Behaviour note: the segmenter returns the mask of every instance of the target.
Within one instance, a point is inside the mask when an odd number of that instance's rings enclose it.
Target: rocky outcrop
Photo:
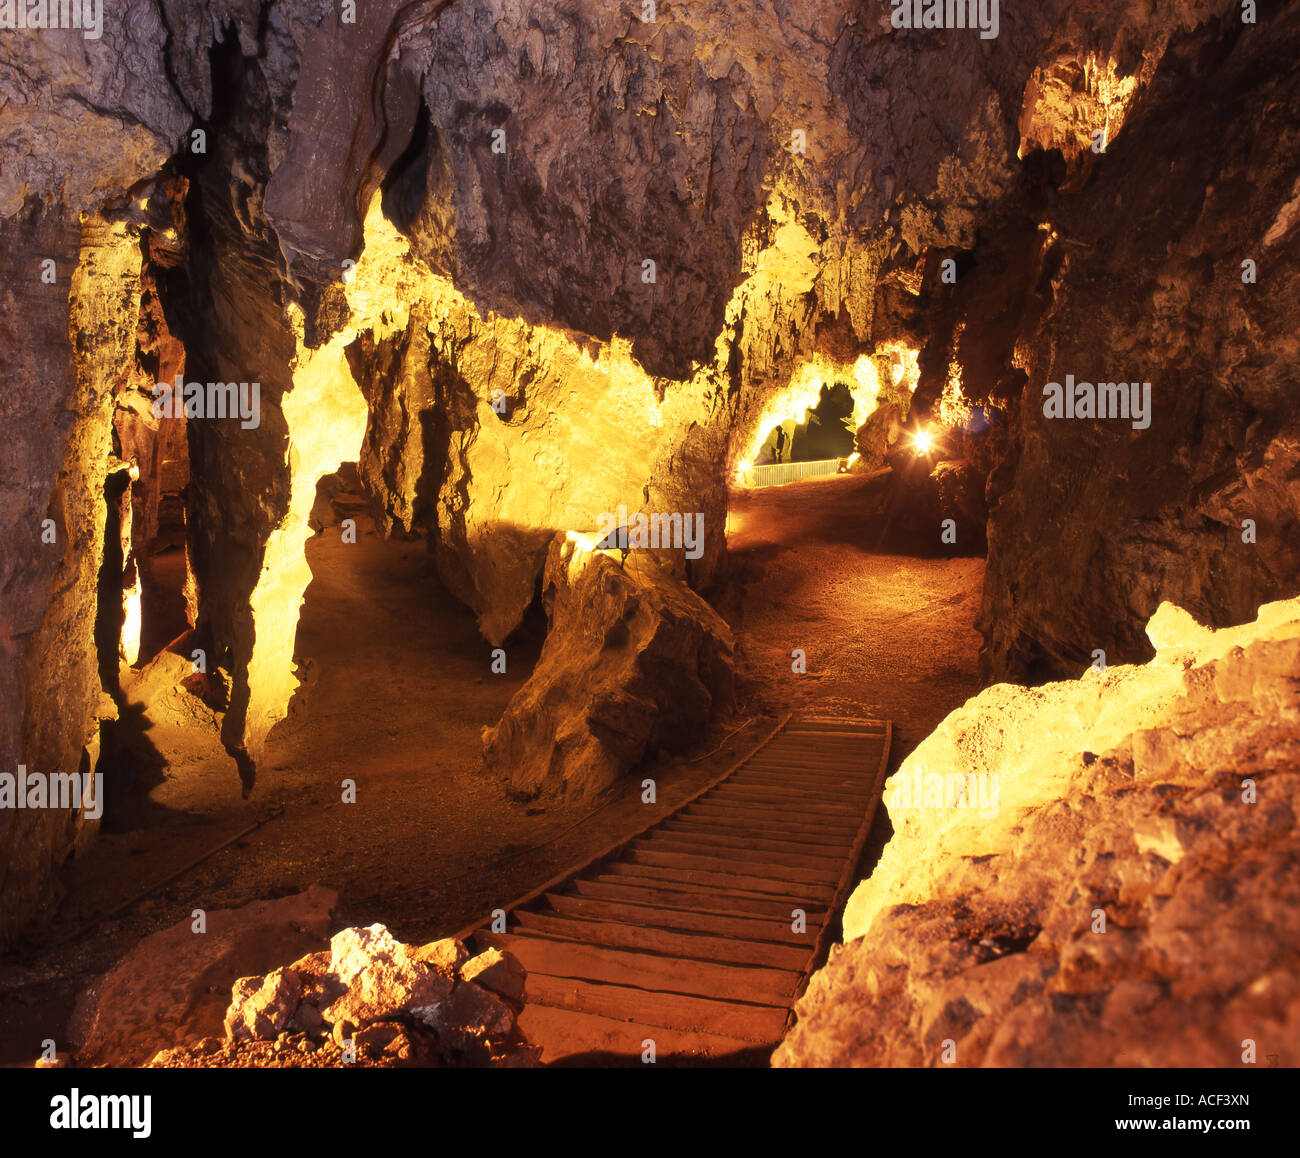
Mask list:
[[[1158,69],[1149,50],[1115,51],[1105,68],[1077,53],[1069,70],[1055,64],[1027,88],[1020,149],[1026,160],[1023,188],[1002,207],[1003,221],[965,255],[945,316],[934,320],[918,401],[934,400],[955,367],[968,398],[991,404],[992,426],[980,435],[988,473],[989,561],[979,625],[986,639],[982,667],[991,679],[1041,679],[1077,672],[1102,648],[1112,662],[1142,660],[1151,653],[1142,628],[1164,599],[1217,626],[1245,622],[1262,602],[1292,595],[1300,584],[1300,495],[1296,482],[1300,434],[1290,402],[1294,378],[1300,171],[1300,78],[1285,64],[1300,48],[1300,15],[1293,7],[1251,26],[1230,10],[1166,44]],[[1066,383],[1151,383],[1146,417],[1047,417],[1044,389]],[[1080,151],[1079,128],[1106,122],[1111,124],[1104,152]]]
[[[853,894],[844,917],[844,937],[799,1003],[797,1024],[774,1058],[781,1066],[1180,1066],[1295,1065],[1300,998],[1294,963],[1300,950],[1300,603],[1299,599],[1265,606],[1251,625],[1212,632],[1171,604],[1163,604],[1147,628],[1156,657],[1143,666],[1114,666],[1033,690],[997,684],[949,716],[887,782],[884,801],[896,830],[874,872]]]
[[[21,766],[42,777],[92,771],[100,748],[99,723],[114,711],[103,696],[95,638],[99,573],[106,546],[105,484],[113,455],[112,422],[115,393],[134,364],[141,268],[138,222],[131,222],[131,194],[162,165],[175,148],[187,116],[160,67],[167,33],[154,5],[137,1],[104,7],[102,36],[92,44],[75,31],[5,34],[0,65],[0,316],[3,320],[7,367],[0,405],[6,448],[0,464],[0,518],[8,541],[0,556],[0,767],[12,775]],[[66,810],[5,811],[0,812],[0,943],[58,899],[53,870],[93,824]]]
[[[332,890],[315,886],[304,893],[271,901],[258,901],[234,910],[213,910],[146,937],[115,966],[79,996],[70,1027],[78,1065],[136,1065],[174,1042],[220,1032],[227,995],[238,978],[255,969],[274,969],[279,962],[325,944],[338,898]],[[278,1017],[273,989],[257,1001],[267,1022]]]
[[[525,999],[526,971],[510,954],[493,949],[471,959],[462,942],[450,939],[415,947],[396,941],[383,925],[346,929],[332,936],[328,952],[316,952],[266,975],[237,979],[224,1019],[225,1043],[207,1037],[193,1046],[161,1050],[148,1065],[169,1068],[305,1065],[464,1065],[518,1066],[536,1064],[536,1053],[516,1032],[516,1020]]]
[[[593,536],[559,536],[551,546],[543,591],[552,625],[534,674],[511,702],[501,722],[483,735],[486,768],[509,777],[514,791],[528,795],[561,789],[570,797],[588,796],[604,789],[654,750],[682,751],[703,737],[714,714],[729,704],[732,696],[732,639],[730,629],[712,609],[653,558],[654,552],[637,550],[623,558],[618,550],[599,550]]]

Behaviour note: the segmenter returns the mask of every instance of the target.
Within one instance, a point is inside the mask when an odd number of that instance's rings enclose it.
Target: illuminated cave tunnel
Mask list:
[[[1300,220],[1300,11],[1261,4],[1257,23],[1224,1],[1141,15],[1109,0],[1003,7],[1001,30],[889,28],[887,5],[770,5],[738,32],[725,5],[675,6],[646,21],[617,8],[370,4],[354,24],[298,0],[273,0],[257,18],[212,2],[131,0],[104,12],[104,37],[28,27],[0,46],[0,253],[6,350],[0,575],[0,1062],[11,1066],[560,1065],[1234,1066],[1244,1038],[1296,1065],[1294,875],[1300,562],[1295,340]],[[1097,911],[1119,931],[1098,949]]]

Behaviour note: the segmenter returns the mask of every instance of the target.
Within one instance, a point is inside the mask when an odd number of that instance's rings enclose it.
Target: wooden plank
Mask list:
[[[704,833],[749,838],[786,841],[807,847],[824,849],[826,855],[840,856],[845,854],[852,843],[855,834],[830,834],[822,827],[762,824],[742,822],[730,817],[675,816],[662,827],[665,832]]]
[[[699,870],[718,872],[738,872],[743,874],[780,873],[770,879],[808,884],[833,884],[838,876],[839,862],[833,862],[829,869],[823,861],[812,867],[791,865],[724,855],[699,855],[674,851],[660,851],[650,848],[634,847],[627,853],[626,860],[633,864],[656,865],[672,869]]]
[[[776,756],[746,764],[744,769],[755,771],[784,771],[794,775],[813,777],[832,774],[857,775],[867,779],[875,761],[871,758],[863,759],[861,754],[854,754],[851,758],[841,759],[823,758],[819,755],[806,753],[798,757],[785,758]]]
[[[822,804],[805,800],[801,801],[796,797],[770,799],[762,797],[757,789],[750,791],[740,787],[727,786],[716,790],[693,807],[716,805],[720,804],[738,810],[764,810],[784,817],[794,813],[803,815],[810,823],[839,822],[855,829],[860,811],[852,811],[852,806],[841,804]]]
[[[718,1034],[678,1030],[539,1004],[526,1005],[517,1022],[525,1040],[542,1048],[541,1061],[548,1066],[613,1066],[642,1067],[646,1041],[654,1042],[656,1066],[703,1064],[723,1064],[730,1066],[766,1066],[772,1047]]]
[[[849,779],[834,781],[828,779],[812,780],[794,777],[782,771],[760,772],[747,769],[736,777],[734,783],[739,786],[764,790],[775,789],[813,794],[816,799],[830,802],[862,804],[871,797],[869,787]]]
[[[839,770],[796,768],[786,765],[748,766],[727,783],[757,783],[762,782],[787,784],[793,786],[805,786],[812,790],[840,795],[845,794],[863,794],[870,789],[871,779],[869,772],[861,767]]]
[[[692,805],[689,809],[673,816],[674,822],[680,820],[720,827],[727,827],[769,832],[773,837],[782,838],[787,834],[801,839],[805,836],[819,836],[829,841],[842,841],[850,844],[855,834],[853,827],[812,822],[800,823],[797,819],[774,817],[769,814],[757,815],[752,812],[742,812],[719,805]]]
[[[832,814],[859,816],[869,797],[869,793],[856,797],[823,797],[810,790],[736,782],[718,790],[719,795],[710,799],[724,799],[751,800],[757,803],[767,802],[784,807],[788,806],[815,809],[819,815]]]
[[[742,864],[749,870],[768,865],[781,869],[781,879],[787,879],[786,868],[819,871],[833,879],[837,877],[843,860],[842,856],[832,857],[809,855],[783,850],[756,848],[752,842],[741,842],[734,844],[719,844],[695,835],[679,834],[679,839],[670,839],[673,834],[655,834],[637,841],[636,849],[651,853],[712,858],[723,861],[731,872]],[[633,863],[656,863],[642,858],[630,858]]]
[[[781,840],[728,835],[714,831],[692,832],[674,828],[660,827],[640,839],[654,846],[672,846],[678,851],[683,851],[682,846],[689,842],[691,847],[717,849],[743,849],[776,854],[789,853],[801,858],[813,858],[830,862],[838,866],[844,854],[822,845]]]
[[[838,808],[809,805],[786,804],[748,799],[733,793],[726,796],[712,796],[690,807],[697,811],[711,808],[722,809],[733,815],[745,816],[779,822],[801,816],[806,822],[819,824],[824,823],[855,832],[857,825],[857,815]]]
[[[763,786],[802,789],[839,799],[864,800],[870,793],[870,781],[869,777],[844,774],[830,774],[808,775],[792,773],[784,769],[759,770],[755,769],[746,769],[735,778],[735,783],[757,787]]]
[[[771,941],[802,946],[811,949],[815,943],[815,932],[795,933],[791,927],[792,921],[788,911],[777,917],[759,918],[707,913],[666,906],[604,901],[552,892],[545,897],[554,910],[561,915],[680,930],[711,933],[758,941]]]
[[[837,719],[832,716],[819,716],[803,720],[794,717],[790,722],[789,732],[797,736],[807,733],[841,732],[849,736],[861,736],[865,733],[880,737],[888,726],[889,720],[855,720],[848,717]]]
[[[618,877],[632,877],[656,880],[681,880],[707,886],[741,890],[751,895],[774,897],[789,901],[794,907],[805,907],[814,902],[829,902],[834,891],[829,887],[804,883],[796,885],[791,882],[742,875],[701,870],[669,869],[659,866],[620,862],[610,867],[611,875]]]
[[[712,880],[692,880],[700,874],[616,862],[608,867],[608,871],[594,879],[603,883],[658,888],[669,888],[732,900],[776,901],[784,905],[802,905],[802,900],[766,891],[757,891],[734,885],[734,879],[720,874],[702,874]],[[726,882],[719,884],[719,878]]]
[[[568,869],[512,902],[505,910],[510,912],[527,904],[537,897],[559,886],[572,876],[609,857],[631,840],[645,833],[665,818],[660,817],[610,845],[581,864]],[[792,717],[787,713],[750,753],[730,765],[728,769],[686,800],[675,812],[702,797],[725,780],[776,736]],[[477,929],[489,924],[491,919],[490,915],[453,935],[457,939],[464,941]]]
[[[701,801],[697,801],[682,810],[687,816],[704,812],[723,812],[728,815],[744,817],[759,821],[779,821],[784,824],[799,824],[806,828],[818,828],[824,825],[834,828],[841,828],[850,833],[858,831],[857,815],[851,819],[836,819],[836,815],[803,815],[795,808],[767,801],[742,801],[710,794]]]
[[[765,748],[761,755],[766,759],[785,758],[791,756],[821,756],[826,755],[841,759],[853,758],[863,753],[879,749],[883,737],[870,735],[854,740],[832,738],[828,739],[813,735],[798,737],[783,732],[778,746],[769,750]]]
[[[569,887],[574,895],[614,901],[652,905],[656,904],[706,913],[789,919],[791,906],[780,900],[728,894],[683,882],[660,882],[624,877],[574,880]],[[820,926],[825,915],[824,909],[810,906],[807,910],[809,927]]]
[[[717,964],[712,962],[653,955],[552,939],[481,932],[474,938],[477,944],[509,951],[521,962],[530,976],[534,973],[630,986],[660,992],[666,992],[787,1007],[800,979],[800,972]],[[805,949],[810,951],[814,940],[810,936]]]
[[[829,718],[819,719],[803,719],[793,716],[788,729],[800,734],[811,732],[819,733],[828,732],[837,732],[855,736],[870,732],[879,735],[887,722],[856,719],[833,720]]]
[[[841,794],[862,794],[870,790],[871,776],[862,770],[855,772],[811,772],[793,771],[786,767],[763,768],[747,766],[733,778],[739,782],[756,782],[785,783],[796,786],[806,785],[819,791]]]
[[[644,1024],[702,1033],[718,1034],[765,1044],[778,1042],[784,1030],[787,1011],[769,1006],[749,1005],[681,995],[657,993],[635,988],[533,974],[528,978],[531,1002],[622,1020],[634,1009],[637,1021]]]
[[[809,949],[764,942],[756,942],[608,922],[582,920],[523,909],[515,914],[518,924],[526,930],[582,943],[724,963],[757,965],[786,970],[802,970],[809,958]]]
[[[843,748],[879,744],[884,738],[883,733],[867,731],[845,733],[841,731],[828,729],[805,729],[793,732],[792,725],[781,733],[780,742],[783,748],[811,745]]]
[[[805,749],[796,753],[765,752],[746,764],[746,768],[787,768],[794,770],[817,772],[826,771],[855,772],[867,776],[874,765],[878,753],[874,750],[859,750],[843,753],[836,753]]]

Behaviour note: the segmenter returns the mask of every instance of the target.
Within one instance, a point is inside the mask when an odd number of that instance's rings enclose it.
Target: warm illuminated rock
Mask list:
[[[281,968],[263,977],[242,978],[236,981],[232,990],[232,1001],[227,1010],[224,1023],[226,1037],[233,1041],[256,1039],[261,1040],[273,1040],[285,1027],[297,1011],[302,992],[302,983],[293,969]]]
[[[591,538],[558,536],[551,546],[543,588],[552,626],[533,676],[511,702],[501,723],[484,733],[486,767],[509,777],[514,790],[527,794],[562,789],[570,796],[587,796],[608,787],[650,751],[681,751],[702,738],[713,714],[730,703],[732,692],[732,639],[730,629],[711,608],[655,561],[653,551],[633,551],[623,563],[618,551],[593,550]]]
[[[299,957],[304,950],[324,943],[338,896],[331,890],[315,886],[303,893],[271,901],[258,901],[234,910],[213,910],[205,914],[205,932],[197,934],[191,917],[146,938],[78,998],[70,1029],[80,1064],[137,1065],[158,1049],[182,1040],[220,1033],[235,983],[250,983],[253,994],[263,990],[264,975],[253,975],[254,970],[274,970],[279,963]],[[263,1015],[276,1007],[276,995],[286,992],[284,985],[273,984],[258,1005]],[[303,977],[302,958],[281,973]]]
[[[452,990],[452,979],[419,958],[412,948],[395,940],[381,924],[366,928],[345,929],[331,939],[330,972],[346,992],[322,1012],[328,1022],[350,1021],[361,1025],[402,1014],[427,1019]]]
[[[1257,622],[1235,629],[1192,631],[1186,614],[1166,604],[1151,624],[1157,656],[1144,666],[1118,666],[1033,690],[997,684],[954,713],[908,757],[887,783],[884,801],[896,830],[875,870],[854,892],[844,916],[845,939],[799,1004],[799,1022],[775,1058],[779,1065],[1237,1066],[1245,1040],[1293,1065],[1300,1000],[1292,965],[1300,951],[1300,875],[1297,871],[1300,741],[1300,599],[1262,607]]]

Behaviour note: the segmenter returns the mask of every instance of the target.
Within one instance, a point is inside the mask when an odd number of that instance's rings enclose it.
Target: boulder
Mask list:
[[[461,981],[456,987],[449,999],[422,1019],[441,1035],[447,1035],[453,1044],[462,1044],[487,1038],[498,1038],[508,1036],[515,1029],[516,1013],[510,1004],[496,994],[469,981]]]
[[[302,992],[302,984],[297,974],[290,968],[282,967],[263,977],[240,978],[232,987],[232,1001],[226,1012],[224,1024],[226,1038],[232,1041],[251,1040],[274,1040],[284,1029],[297,1011]]]
[[[1233,1067],[1241,1064],[1244,1040],[1253,1041],[1258,1064],[1300,1064],[1300,987],[1293,968],[1300,952],[1300,598],[1265,606],[1252,624],[1211,632],[1168,605],[1150,620],[1155,659],[1033,689],[994,685],[953,713],[889,777],[883,798],[895,830],[874,872],[852,895],[843,918],[844,938],[797,1005],[798,1022],[773,1057],[777,1066],[1016,1066]]]
[[[237,979],[260,980],[259,973],[277,969],[282,963],[325,943],[333,910],[339,899],[334,891],[316,885],[307,892],[271,901],[259,901],[231,910],[212,910],[206,914],[206,933],[195,933],[190,917],[144,939],[110,971],[79,995],[69,1028],[81,1064],[136,1065],[175,1041],[221,1034],[229,995]]]
[[[516,1005],[522,1005],[525,999],[526,971],[521,963],[511,954],[495,948],[491,948],[465,963],[461,971],[463,979],[471,982],[502,997]]]
[[[325,1019],[335,1023],[346,1018],[361,1025],[405,1014],[425,1017],[451,993],[453,983],[445,974],[419,958],[413,948],[396,941],[384,926],[377,924],[366,928],[346,928],[331,939],[330,973],[346,991],[323,1011]]]
[[[562,789],[569,798],[588,797],[606,788],[657,749],[683,751],[704,737],[715,713],[731,703],[733,690],[731,629],[705,601],[656,562],[651,551],[634,551],[621,558],[618,550],[597,550],[590,536],[557,535],[551,545],[543,588],[552,624],[542,654],[528,682],[512,699],[498,726],[483,731],[486,767],[509,775],[513,789],[523,795]]]

